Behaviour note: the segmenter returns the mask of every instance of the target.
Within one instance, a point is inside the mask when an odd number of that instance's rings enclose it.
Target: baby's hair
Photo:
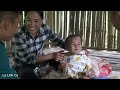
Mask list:
[[[73,38],[77,37],[81,38],[80,37],[79,35],[70,35],[66,38],[65,43],[65,49],[68,45],[69,46],[70,43]]]

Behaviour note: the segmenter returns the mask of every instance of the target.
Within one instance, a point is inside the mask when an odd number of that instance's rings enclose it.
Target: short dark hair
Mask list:
[[[70,35],[66,38],[65,43],[65,48],[69,46],[69,44],[73,38],[77,37],[81,37],[78,35]]]
[[[3,20],[7,20],[8,19],[12,22],[14,22],[17,17],[18,19],[20,12],[21,11],[0,11],[0,24]]]
[[[43,11],[36,11],[40,16],[43,20]],[[29,11],[25,11],[25,17],[26,17],[28,12],[31,12]]]

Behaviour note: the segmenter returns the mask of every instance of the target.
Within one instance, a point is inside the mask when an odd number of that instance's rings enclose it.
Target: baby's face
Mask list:
[[[70,43],[68,47],[68,51],[72,54],[79,54],[81,50],[81,39],[78,37],[73,38],[70,42]]]

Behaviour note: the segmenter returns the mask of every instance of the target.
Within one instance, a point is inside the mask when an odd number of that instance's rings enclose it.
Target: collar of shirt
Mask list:
[[[1,40],[0,43],[2,43],[3,46],[4,44]]]

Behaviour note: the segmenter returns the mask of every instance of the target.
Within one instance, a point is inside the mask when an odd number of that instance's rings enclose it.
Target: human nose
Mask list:
[[[35,25],[34,21],[31,21],[30,24],[30,26],[34,26]]]
[[[80,46],[79,45],[75,45],[75,48],[79,48]]]

